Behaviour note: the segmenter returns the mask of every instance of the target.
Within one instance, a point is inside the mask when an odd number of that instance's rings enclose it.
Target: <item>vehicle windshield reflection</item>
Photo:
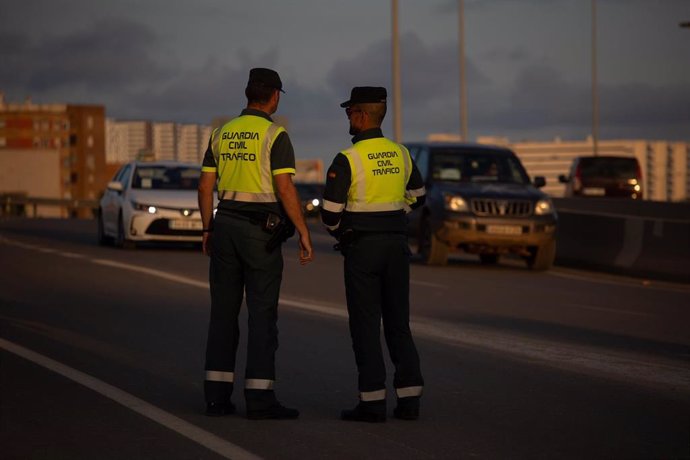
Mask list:
[[[187,167],[142,166],[136,169],[133,177],[132,184],[132,189],[161,190],[196,190],[198,187],[200,172],[199,168]]]

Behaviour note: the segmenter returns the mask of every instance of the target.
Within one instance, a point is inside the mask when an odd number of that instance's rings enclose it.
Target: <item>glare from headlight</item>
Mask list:
[[[462,197],[458,196],[446,195],[445,198],[445,205],[447,209],[454,211],[467,211],[468,207],[466,201]]]
[[[151,214],[155,214],[157,212],[157,208],[155,206],[138,203],[134,201],[131,201],[133,208],[139,211],[145,211]]]
[[[311,202],[314,207],[315,207],[319,206],[320,202],[320,200],[315,198]]]
[[[535,206],[535,215],[542,215],[549,214],[554,212],[554,208],[552,203],[550,199],[542,199],[537,202]]]
[[[637,192],[640,192],[641,188],[639,184],[637,184],[634,186],[634,190]]]

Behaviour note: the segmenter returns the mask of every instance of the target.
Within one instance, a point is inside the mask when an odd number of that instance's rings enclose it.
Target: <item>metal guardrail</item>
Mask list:
[[[70,199],[51,198],[41,197],[31,197],[25,194],[17,193],[0,194],[0,215],[5,216],[13,216],[36,217],[38,214],[38,207],[42,206],[56,207],[65,213],[65,217],[90,217],[95,215],[95,210],[98,206],[98,200]]]

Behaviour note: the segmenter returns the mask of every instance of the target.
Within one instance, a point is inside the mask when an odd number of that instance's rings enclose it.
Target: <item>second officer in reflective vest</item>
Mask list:
[[[354,87],[349,100],[343,103],[350,123],[353,146],[337,154],[328,171],[321,218],[329,232],[339,239],[339,247],[345,257],[344,270],[350,331],[359,377],[359,402],[354,409],[342,411],[341,419],[355,421],[382,422],[386,420],[386,373],[380,339],[380,327],[382,319],[385,339],[395,370],[393,383],[397,400],[394,414],[397,418],[413,420],[418,418],[423,384],[418,354],[409,327],[409,250],[406,233],[406,212],[424,203],[425,193],[422,177],[405,147],[384,137],[380,127],[386,112],[386,89],[381,87]]]
[[[241,115],[213,131],[203,162],[199,188],[199,203],[203,224],[203,252],[211,256],[210,269],[211,313],[206,353],[206,375],[204,388],[208,415],[226,415],[236,411],[231,399],[235,381],[235,357],[239,338],[238,315],[245,294],[248,313],[247,357],[244,383],[247,417],[251,419],[293,419],[298,417],[298,411],[281,405],[274,395],[275,367],[275,353],[278,347],[277,310],[284,260],[278,242],[287,216],[299,232],[300,262],[306,264],[312,260],[312,245],[292,176],[295,172],[294,152],[287,133],[269,117],[278,109],[282,84],[279,75],[271,69],[255,68],[250,71],[249,79],[245,92],[248,102]],[[213,189],[217,185],[219,202],[217,213],[213,217]]]

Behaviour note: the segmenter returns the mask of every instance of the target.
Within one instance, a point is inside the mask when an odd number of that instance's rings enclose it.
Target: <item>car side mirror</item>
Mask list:
[[[540,188],[545,186],[546,184],[546,180],[544,176],[535,176],[533,183],[536,188]]]
[[[109,190],[111,190],[120,193],[124,190],[123,184],[120,182],[116,181],[112,181],[108,183],[107,188]]]
[[[568,176],[562,174],[558,176],[558,179],[560,183],[567,183],[570,181]]]

